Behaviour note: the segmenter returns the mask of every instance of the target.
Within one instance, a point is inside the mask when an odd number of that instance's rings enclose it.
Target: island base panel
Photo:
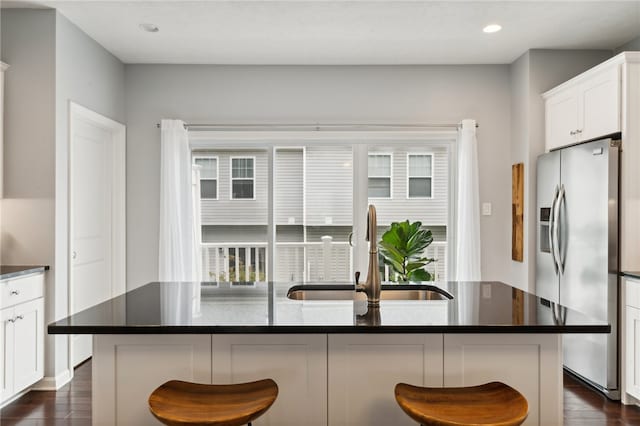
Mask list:
[[[213,383],[238,383],[271,378],[278,384],[279,389],[278,398],[266,413],[251,423],[255,425],[303,425],[316,426],[327,425],[327,336],[323,334],[281,335],[257,335],[237,334],[235,335],[213,335],[212,358]]]
[[[528,402],[530,412],[524,425],[561,425],[563,420],[563,387],[561,335],[545,334],[506,335],[490,334],[458,335],[444,335],[444,385],[448,387],[471,386],[494,381],[501,381],[511,386],[524,395]]]
[[[524,425],[562,425],[562,355],[561,336],[551,334],[346,334],[338,335],[316,334],[290,334],[160,335],[95,335],[93,370],[93,425],[158,425],[147,409],[147,396],[159,385],[172,378],[205,383],[234,383],[270,377],[278,383],[280,393],[275,404],[255,425],[363,425],[414,424],[397,406],[393,391],[395,384],[402,381],[423,386],[469,386],[496,380],[502,381],[519,390],[529,400],[530,414]]]
[[[92,413],[93,425],[161,425],[148,410],[148,397],[154,389],[166,381],[174,379],[204,383],[211,383],[211,335],[95,335],[93,340],[92,385]]]
[[[328,368],[328,377],[329,425],[399,425],[416,426],[414,422],[404,413],[395,400],[394,393],[395,385],[400,382],[410,383],[419,386],[443,387],[442,367],[443,363],[443,334],[407,334],[395,335],[345,334],[343,335],[329,335]]]

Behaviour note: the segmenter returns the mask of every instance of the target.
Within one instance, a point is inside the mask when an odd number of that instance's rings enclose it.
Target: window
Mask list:
[[[200,166],[200,197],[204,200],[218,200],[218,158],[211,156],[200,156],[194,158],[194,164]]]
[[[391,198],[391,190],[392,172],[391,170],[392,158],[391,154],[384,154],[377,153],[368,155],[368,198]]]
[[[407,198],[432,198],[433,158],[433,154],[408,154],[407,193]]]
[[[254,173],[255,157],[231,157],[231,199],[254,199]]]

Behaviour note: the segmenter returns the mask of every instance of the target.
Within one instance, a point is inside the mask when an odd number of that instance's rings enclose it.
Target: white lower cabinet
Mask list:
[[[443,355],[443,334],[410,334],[398,335],[376,334],[346,334],[344,335],[329,335],[328,366],[328,379],[329,425],[381,425],[416,425],[413,421],[402,411],[395,400],[394,389],[397,383],[403,382],[419,386],[441,387],[443,383],[442,371]]]
[[[2,321],[0,331],[0,363],[2,368],[0,370],[0,402],[8,399],[13,393],[14,386],[13,385],[14,376],[13,372],[14,356],[14,332],[15,328],[13,324],[14,313],[13,308],[8,308],[0,311],[0,320]]]
[[[626,322],[626,370],[625,374],[626,382],[626,392],[633,397],[640,400],[640,309],[629,306],[625,306]]]
[[[625,282],[625,288],[626,300],[624,313],[625,317],[624,345],[625,361],[623,366],[624,386],[624,391],[637,400],[640,400],[640,280],[634,280],[626,277]]]
[[[24,302],[17,298],[20,303],[5,308],[0,311],[1,322],[0,333],[0,363],[2,367],[0,374],[0,404],[44,378],[44,300],[42,296],[35,299]],[[20,290],[29,290],[31,285],[22,286],[18,279],[11,280],[12,292],[20,294]],[[42,292],[40,277],[40,285],[34,284],[37,290]],[[6,282],[2,282],[3,290],[10,285]],[[27,298],[33,296],[27,291],[23,291]],[[10,304],[8,300],[3,300],[5,306]],[[42,294],[35,292],[36,297]]]
[[[14,349],[15,353],[13,367],[14,377],[13,382],[15,392],[18,392],[35,383],[43,377],[44,369],[44,352],[42,346],[44,342],[44,299],[40,298],[29,302],[18,305],[14,308],[15,320],[13,324],[14,330]]]

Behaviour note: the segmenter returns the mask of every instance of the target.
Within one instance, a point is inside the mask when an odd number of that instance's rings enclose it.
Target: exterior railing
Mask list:
[[[275,280],[282,282],[349,282],[353,280],[353,256],[352,249],[347,242],[335,242],[329,237],[323,237],[323,242],[276,242]],[[203,281],[254,281],[263,282],[269,280],[270,274],[267,268],[268,244],[263,242],[202,243]],[[425,256],[437,260],[426,267],[434,276],[436,281],[446,280],[447,242],[434,242],[425,250]],[[394,275],[385,264],[383,281],[391,281]]]
[[[267,243],[255,242],[237,243],[202,243],[202,251],[203,281],[267,281]]]
[[[351,280],[352,275],[352,249],[347,242],[334,242],[328,237],[324,237],[322,242],[291,243],[287,242],[277,243],[276,280],[288,282],[312,282],[316,281],[347,282]]]

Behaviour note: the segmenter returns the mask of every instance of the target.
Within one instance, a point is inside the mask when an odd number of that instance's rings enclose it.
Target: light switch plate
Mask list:
[[[487,299],[491,298],[491,285],[489,284],[483,284],[482,287],[482,298]]]
[[[492,204],[488,202],[484,202],[483,204],[482,202],[482,215],[485,216],[490,216],[492,213]]]

